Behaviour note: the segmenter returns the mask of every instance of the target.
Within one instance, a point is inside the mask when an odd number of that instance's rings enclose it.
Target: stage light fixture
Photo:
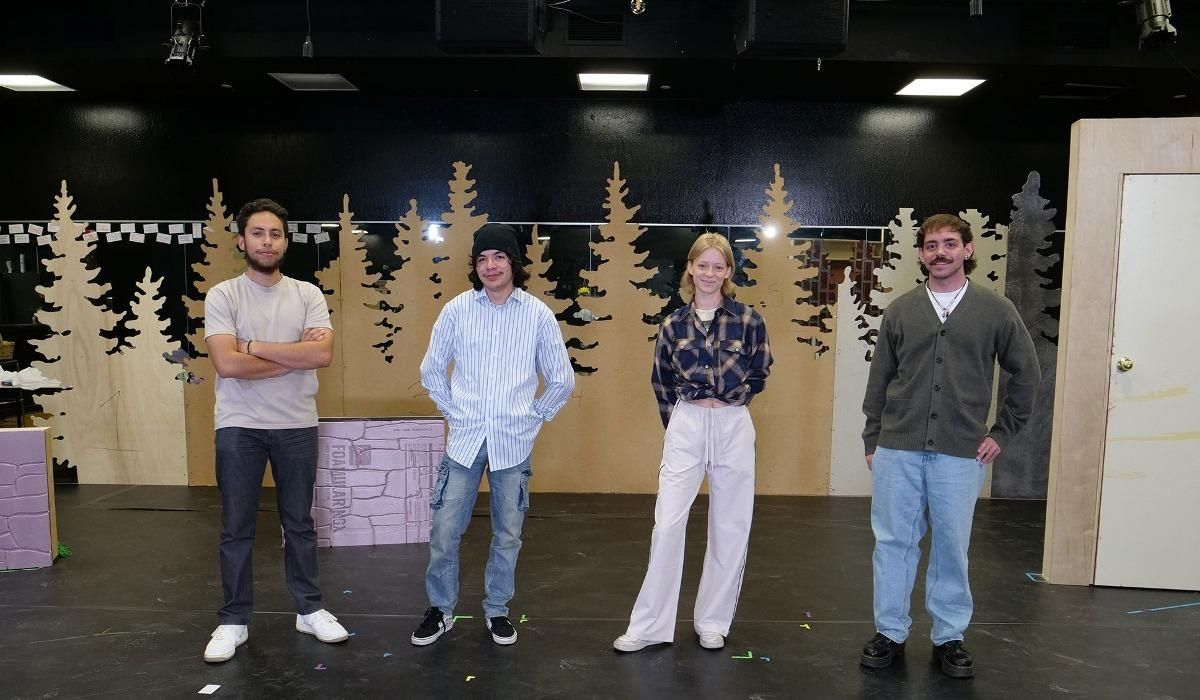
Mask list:
[[[169,49],[165,63],[169,65],[173,64],[191,66],[204,38],[202,23],[204,0],[195,1],[189,0],[173,0],[170,11],[171,36],[167,45]]]
[[[1147,44],[1156,45],[1161,45],[1174,41],[1178,30],[1170,22],[1172,15],[1170,0],[1136,0],[1135,10],[1138,24],[1140,28],[1139,48]]]
[[[630,9],[633,15],[640,15],[644,13],[646,9],[646,0],[630,0]]]

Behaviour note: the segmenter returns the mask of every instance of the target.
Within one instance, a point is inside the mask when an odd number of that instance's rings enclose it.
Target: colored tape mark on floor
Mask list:
[[[1127,611],[1127,614],[1138,614],[1148,612],[1156,612],[1164,610],[1183,608],[1187,607],[1200,606],[1200,602],[1194,602],[1192,603],[1183,604],[1140,610]]]
[[[735,655],[730,658],[737,659],[750,659],[754,658],[753,651],[747,651],[745,655]]]

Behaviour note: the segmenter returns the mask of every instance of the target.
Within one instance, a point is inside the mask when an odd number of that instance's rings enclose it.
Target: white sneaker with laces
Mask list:
[[[613,648],[618,651],[625,652],[635,652],[641,650],[652,643],[648,641],[639,639],[623,634],[613,641]]]
[[[338,623],[337,618],[326,610],[322,609],[306,615],[297,615],[296,622],[296,631],[314,636],[322,642],[331,643],[343,642],[349,638],[349,634],[343,626]]]
[[[236,652],[236,648],[248,640],[248,626],[241,625],[221,624],[213,632],[204,652],[204,661],[211,663],[218,663],[226,661],[232,658]]]
[[[699,642],[702,647],[706,649],[720,649],[724,647],[725,643],[724,637],[719,632],[701,632],[699,635]]]

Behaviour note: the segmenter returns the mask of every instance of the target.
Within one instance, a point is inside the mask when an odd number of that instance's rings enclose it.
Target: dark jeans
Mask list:
[[[285,541],[284,557],[286,582],[299,614],[309,614],[322,608],[318,577],[317,538],[311,513],[317,456],[317,428],[283,429],[256,429],[229,427],[216,430],[216,476],[222,499],[222,529],[220,541],[220,562],[224,603],[218,614],[220,624],[249,624],[253,603],[252,547],[254,543],[261,483],[269,459],[276,488],[277,503]]]

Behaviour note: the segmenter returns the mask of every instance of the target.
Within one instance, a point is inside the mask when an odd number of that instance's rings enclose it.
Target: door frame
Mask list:
[[[1094,579],[1109,398],[1111,352],[1114,323],[1117,264],[1124,176],[1134,174],[1200,174],[1200,118],[1150,118],[1142,119],[1080,120],[1072,126],[1058,356],[1042,573],[1050,584],[1092,585]]]

